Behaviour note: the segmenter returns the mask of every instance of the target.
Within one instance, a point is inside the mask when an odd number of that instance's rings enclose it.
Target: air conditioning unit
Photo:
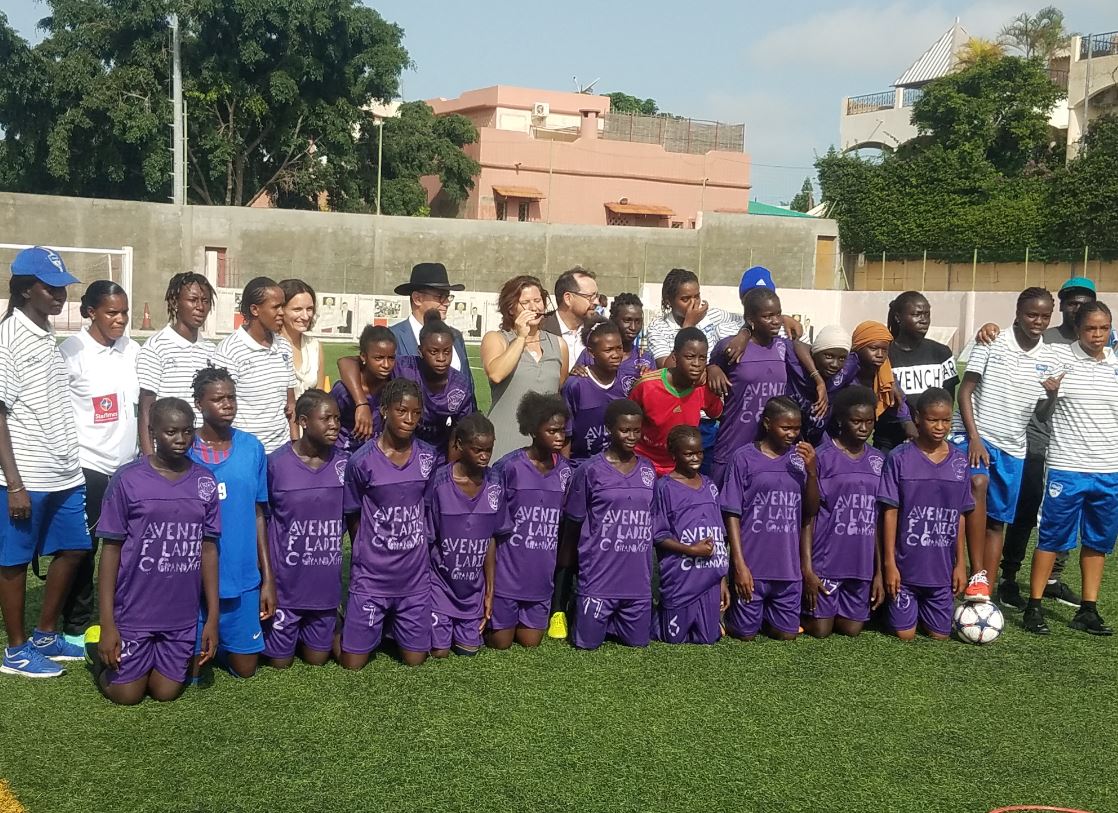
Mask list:
[[[549,115],[550,111],[549,103],[545,102],[534,102],[532,109],[532,114],[533,118],[545,118]]]

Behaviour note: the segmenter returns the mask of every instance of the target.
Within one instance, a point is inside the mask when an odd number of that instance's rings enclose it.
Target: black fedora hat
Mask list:
[[[408,296],[417,289],[428,288],[449,291],[461,291],[465,289],[464,284],[450,284],[447,271],[443,264],[435,262],[426,262],[415,265],[412,269],[409,281],[396,287],[393,291],[398,295]]]

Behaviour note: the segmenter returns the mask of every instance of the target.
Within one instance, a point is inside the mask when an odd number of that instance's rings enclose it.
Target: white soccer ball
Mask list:
[[[999,608],[992,602],[985,602],[968,602],[959,605],[954,612],[953,621],[955,633],[962,641],[974,644],[990,644],[999,638],[1004,627],[1004,618]]]

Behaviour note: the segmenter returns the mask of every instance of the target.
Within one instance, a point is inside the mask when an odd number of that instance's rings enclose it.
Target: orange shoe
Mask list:
[[[990,601],[990,588],[986,570],[981,570],[971,576],[964,592],[964,601],[971,602],[986,602]]]

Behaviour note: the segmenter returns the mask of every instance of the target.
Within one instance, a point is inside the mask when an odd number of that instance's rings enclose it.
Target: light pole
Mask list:
[[[185,124],[181,64],[181,42],[179,18],[177,14],[171,14],[170,21],[172,36],[172,98],[173,112],[172,123],[173,131],[172,158],[173,203],[180,206],[186,203],[185,176]]]
[[[377,161],[377,176],[375,206],[377,215],[381,215],[381,194],[383,145],[383,130],[384,120],[379,118],[374,118],[373,124],[378,130]]]

